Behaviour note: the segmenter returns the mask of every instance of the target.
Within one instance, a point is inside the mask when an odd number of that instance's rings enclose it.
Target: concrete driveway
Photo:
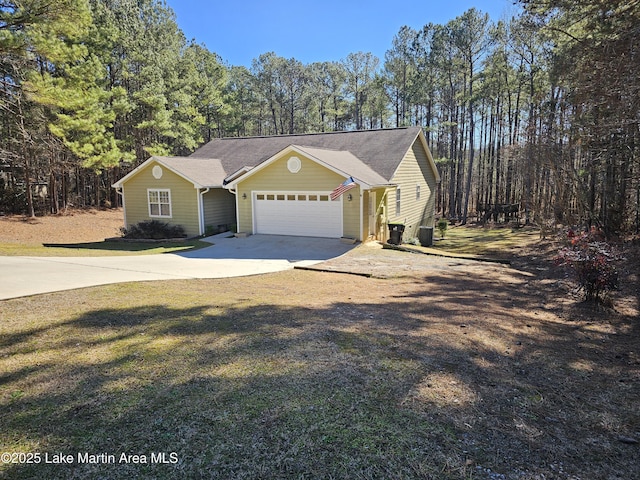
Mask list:
[[[254,275],[287,270],[298,266],[310,266],[341,255],[352,249],[353,245],[344,244],[338,239],[261,235],[237,238],[224,234],[205,239],[213,246],[190,252],[173,254],[99,257],[0,257],[0,300],[38,294],[107,284],[137,281],[218,278]]]

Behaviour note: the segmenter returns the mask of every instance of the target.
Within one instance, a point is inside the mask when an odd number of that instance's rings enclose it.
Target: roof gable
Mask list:
[[[288,154],[293,152],[303,156],[346,178],[353,177],[356,182],[366,188],[386,184],[386,180],[366,165],[359,159],[349,152],[289,145],[274,155],[252,169],[228,182],[227,188],[235,188],[237,184],[254,175]]]
[[[420,131],[418,137],[417,135],[416,141],[423,149],[426,155],[428,161],[428,165],[431,169],[435,179],[437,183],[441,183],[441,177],[438,170],[430,150],[428,146],[426,138],[424,134]],[[409,146],[403,157],[404,158],[413,147],[415,142]],[[401,165],[398,165],[391,178],[396,175],[395,174]]]
[[[153,163],[159,164],[193,184],[195,188],[222,187],[226,174],[219,160],[215,159],[207,158],[175,157],[152,156],[124,177],[112,185],[118,189],[125,183],[135,176],[149,167]]]
[[[391,179],[405,155],[420,135],[421,127],[403,127],[403,128],[310,134],[252,137],[226,138],[214,139],[194,152],[189,158],[217,158],[226,172],[234,172],[248,165],[256,166],[269,159],[290,145],[349,152],[387,181]]]
[[[220,160],[211,158],[173,157],[153,157],[160,160],[164,165],[193,183],[200,188],[209,187],[221,187],[227,175],[221,164]]]

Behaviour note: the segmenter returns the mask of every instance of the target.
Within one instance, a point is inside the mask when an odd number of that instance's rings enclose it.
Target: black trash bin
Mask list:
[[[405,227],[403,224],[388,224],[390,239],[389,237],[388,243],[396,245],[400,245],[402,242],[402,237]]]
[[[429,247],[433,246],[433,236],[434,228],[426,226],[419,226],[419,233],[418,238],[421,246],[425,247]]]

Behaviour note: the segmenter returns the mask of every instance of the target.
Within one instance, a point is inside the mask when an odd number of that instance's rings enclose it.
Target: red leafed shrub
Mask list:
[[[592,228],[589,232],[575,233],[570,230],[568,234],[569,245],[561,249],[556,256],[556,261],[558,265],[569,267],[574,274],[580,288],[584,293],[586,300],[602,302],[604,293],[618,288],[618,273],[615,265],[616,261],[622,260],[620,253],[610,244],[605,241],[603,234]]]

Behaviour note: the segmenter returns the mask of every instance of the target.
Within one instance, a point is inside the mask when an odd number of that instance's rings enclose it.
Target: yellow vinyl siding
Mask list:
[[[435,197],[437,182],[428,160],[427,153],[420,142],[416,140],[403,159],[391,181],[401,190],[401,208],[400,213],[396,215],[396,196],[394,191],[388,193],[386,202],[388,217],[388,223],[401,223],[405,225],[404,239],[418,236],[418,226],[434,226],[434,215]],[[420,199],[416,200],[416,186],[420,186]]]
[[[360,233],[360,186],[352,189],[343,194],[343,236],[360,240],[362,240]],[[352,197],[352,201],[348,201],[349,193]],[[365,210],[365,205],[363,202],[363,210]],[[366,230],[364,233],[366,239]]]
[[[163,173],[161,179],[156,179],[152,174],[153,167],[159,163],[151,161],[148,166],[127,181],[123,186],[123,193],[125,201],[127,227],[145,221],[154,219],[174,225],[181,225],[188,236],[199,236],[198,205],[198,193],[193,184],[172,172],[165,167],[161,166]],[[165,218],[149,217],[148,189],[168,189],[171,193],[171,218]]]
[[[236,222],[235,217],[235,196],[227,190],[218,188],[219,189],[212,189],[203,195],[204,211],[204,223],[205,227],[213,227],[214,231],[218,230],[220,226],[226,226],[227,229]]]
[[[290,191],[300,192],[309,191],[318,192],[323,191],[330,192],[344,181],[344,177],[307,158],[296,152],[291,152],[278,159],[255,174],[238,183],[237,188],[238,216],[238,231],[253,233],[252,191],[258,191],[262,192],[271,191],[283,192]],[[359,196],[359,188],[354,188],[344,194],[343,207],[343,235],[350,236],[360,239]],[[291,173],[287,167],[287,162],[291,156],[297,156],[301,161],[301,170],[296,173]],[[352,193],[352,201],[348,203],[347,198],[348,193]],[[242,195],[246,193],[246,200]]]

